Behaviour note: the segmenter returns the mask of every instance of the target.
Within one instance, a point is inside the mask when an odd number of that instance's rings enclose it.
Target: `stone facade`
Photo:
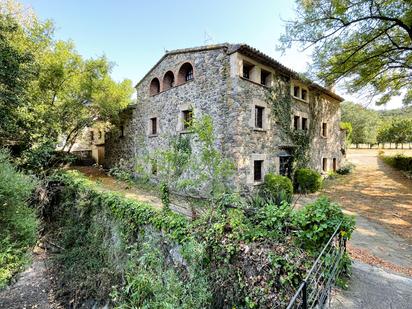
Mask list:
[[[167,147],[170,137],[177,134],[189,134],[184,127],[185,111],[192,110],[195,118],[207,113],[212,117],[217,146],[224,156],[234,160],[237,170],[231,182],[232,186],[240,190],[249,190],[262,181],[255,178],[271,171],[276,173],[283,172],[289,153],[288,147],[300,147],[292,144],[281,135],[270,105],[267,100],[269,87],[276,87],[279,97],[291,94],[293,115],[299,117],[297,129],[307,128],[313,130],[313,138],[310,145],[311,149],[310,167],[320,171],[338,168],[341,160],[342,136],[339,126],[340,118],[339,104],[343,99],[327,89],[313,83],[301,80],[297,74],[247,45],[218,45],[167,52],[164,56],[137,85],[137,104],[124,112],[122,128],[124,134],[119,134],[118,130],[107,134],[106,143],[106,162],[108,166],[117,165],[121,159],[128,160],[132,169],[134,158],[143,157],[160,148]],[[315,124],[312,118],[315,113],[322,123]],[[316,106],[316,111],[311,110],[311,106]],[[323,131],[327,133],[325,137],[321,136]],[[290,124],[294,125],[294,117]],[[261,174],[257,171],[259,166]],[[322,126],[323,121],[327,126]]]

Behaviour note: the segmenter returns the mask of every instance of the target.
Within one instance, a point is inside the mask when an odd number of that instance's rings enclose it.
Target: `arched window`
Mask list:
[[[178,74],[178,85],[186,83],[188,81],[193,80],[194,77],[193,72],[193,67],[189,62],[185,63],[180,67]]]
[[[155,78],[151,81],[150,86],[150,95],[153,95],[151,96],[158,94],[160,91],[160,83],[158,78]]]
[[[173,72],[172,71],[168,71],[164,76],[163,81],[163,91],[165,91],[173,87],[175,83],[174,76]]]

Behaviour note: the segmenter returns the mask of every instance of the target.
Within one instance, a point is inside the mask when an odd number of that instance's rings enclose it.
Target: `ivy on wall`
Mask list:
[[[279,89],[282,87],[271,87],[267,96],[267,100],[272,109],[273,115],[278,126],[281,138],[286,144],[291,146],[291,155],[293,159],[293,168],[295,169],[309,166],[310,158],[311,144],[320,125],[322,110],[318,99],[310,100],[309,104],[310,114],[310,123],[308,131],[294,129],[292,123],[293,115],[293,111],[292,107],[293,103],[291,95],[287,92],[282,93]]]

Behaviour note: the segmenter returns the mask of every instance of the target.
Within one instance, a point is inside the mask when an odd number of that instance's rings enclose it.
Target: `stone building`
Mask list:
[[[179,134],[191,134],[186,125],[192,117],[208,114],[212,117],[217,145],[226,158],[231,158],[235,163],[237,170],[231,184],[240,190],[249,189],[262,182],[264,175],[269,171],[286,175],[290,169],[290,150],[301,145],[294,145],[283,137],[271,105],[267,99],[269,87],[273,87],[280,99],[288,95],[292,102],[292,115],[290,123],[292,129],[311,132],[309,166],[323,173],[339,168],[342,157],[343,133],[340,129],[340,103],[343,99],[332,91],[302,77],[270,57],[247,45],[241,44],[221,44],[169,51],[158,61],[136,86],[137,96],[137,104],[129,107],[123,114],[123,122],[119,129],[109,133],[106,139],[106,165],[115,166],[120,159],[130,160],[166,146],[171,136]]]

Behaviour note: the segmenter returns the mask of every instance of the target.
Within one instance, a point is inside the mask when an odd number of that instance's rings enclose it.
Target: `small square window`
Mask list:
[[[259,82],[263,85],[269,86],[270,81],[270,77],[269,79],[271,73],[267,71],[263,70],[261,70],[261,82]]]
[[[324,137],[327,137],[327,123],[323,122],[325,123],[322,123],[321,135]]]
[[[254,66],[253,65],[246,62],[243,62],[242,76],[245,78],[249,79],[251,74],[251,70],[252,70]]]
[[[263,123],[264,107],[259,106],[255,106],[255,128],[258,128],[263,129]]]
[[[294,129],[297,130],[299,129],[299,123],[300,117],[298,116],[294,116],[294,120],[293,125]]]
[[[301,94],[301,98],[302,100],[307,101],[308,97],[307,99],[307,90],[306,89],[302,89]]]
[[[300,95],[300,87],[298,86],[294,86],[293,89],[293,95],[294,97],[298,97],[299,99]]]
[[[183,112],[182,110],[183,116],[183,127],[185,130],[190,129],[191,125],[192,127],[193,119],[193,114],[192,110],[184,110]]]
[[[156,135],[158,131],[157,124],[157,118],[155,117],[150,119],[151,128],[150,133],[152,135]]]
[[[327,172],[328,168],[328,160],[327,158],[323,158],[322,161],[322,170],[325,172]]]
[[[263,160],[257,160],[255,161],[254,162],[254,181],[262,181],[263,177],[263,170],[262,172],[263,164]]]
[[[302,118],[302,130],[307,131],[308,129],[308,119],[303,117]]]
[[[94,136],[94,132],[92,129],[90,132],[90,140],[93,141],[94,141],[95,137]]]

